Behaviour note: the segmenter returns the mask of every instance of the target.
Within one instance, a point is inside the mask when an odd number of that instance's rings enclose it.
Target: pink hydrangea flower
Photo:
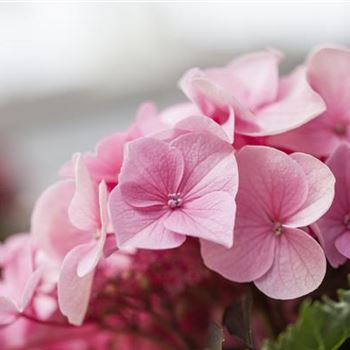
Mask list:
[[[137,114],[135,123],[125,132],[117,132],[102,139],[98,144],[94,153],[88,152],[82,156],[84,162],[92,178],[97,182],[105,181],[112,188],[118,183],[118,177],[123,160],[124,148],[125,144],[130,141],[163,128],[161,121],[157,117],[157,111],[155,105],[150,102],[144,102],[139,108]],[[74,165],[71,161],[65,164],[64,164],[60,171],[60,175],[64,177],[74,177]]]
[[[300,67],[287,76],[279,79],[278,70],[278,65],[282,57],[281,53],[275,50],[269,50],[251,54],[238,58],[225,67],[207,69],[203,71],[197,68],[192,69],[185,74],[180,83],[183,91],[195,105],[183,104],[174,107],[162,113],[163,120],[168,121],[191,115],[204,115],[211,118],[223,127],[232,142],[235,128],[238,134],[253,136],[263,136],[277,134],[297,127],[304,124],[322,113],[325,109],[324,103],[320,96],[311,89],[307,82],[304,69]]]
[[[179,128],[167,135],[171,139],[163,140],[152,138],[143,138],[129,143],[127,155],[121,171],[119,184],[111,194],[110,201],[110,210],[112,223],[117,236],[117,241],[119,246],[129,245],[137,248],[160,249],[173,248],[181,245],[185,240],[187,236],[199,237],[222,244],[228,247],[233,244],[233,229],[235,213],[235,196],[237,189],[237,171],[235,158],[231,145],[215,135],[200,129],[204,126],[199,123],[192,123],[195,119],[189,121],[190,129],[198,125],[198,131],[191,132]]]
[[[350,258],[350,194],[350,145],[344,144],[339,146],[333,154],[329,158],[326,163],[332,171],[336,179],[335,192],[335,197],[331,207],[323,217],[317,221],[317,227],[315,227],[315,231],[325,251],[327,257],[330,263],[333,267],[337,267]]]
[[[17,316],[25,310],[31,301],[36,289],[40,283],[42,272],[41,268],[34,265],[34,248],[29,234],[17,234],[7,239],[5,243],[0,246],[0,264],[2,272],[2,278],[0,282],[0,325],[8,324],[15,320]]]
[[[107,233],[108,218],[107,209],[107,192],[106,185],[103,181],[98,185],[92,180],[86,167],[83,162],[82,158],[78,155],[75,160],[75,164],[76,182],[74,195],[70,203],[68,210],[69,218],[72,224],[83,232],[84,242],[74,247],[66,256],[63,261],[58,282],[58,301],[61,312],[68,317],[69,322],[76,325],[80,325],[83,321],[88,305],[95,268],[100,260],[103,256]]]
[[[334,177],[328,167],[314,157],[299,152],[289,156],[280,151],[265,146],[246,146],[236,154],[239,172],[240,184],[236,200],[237,204],[237,213],[235,229],[235,242],[232,248],[228,249],[210,242],[202,241],[202,255],[206,265],[231,280],[239,282],[254,282],[257,287],[268,296],[278,299],[291,299],[307,294],[319,286],[325,274],[326,268],[326,261],[322,248],[313,238],[300,228],[312,224],[324,214],[330,206],[334,195]]]
[[[350,51],[346,49],[334,48],[323,48],[314,52],[309,58],[307,64],[307,74],[308,80],[312,88],[323,98],[326,103],[327,109],[323,114],[297,129],[277,136],[272,137],[269,141],[270,145],[309,153],[316,156],[328,156],[335,150],[338,145],[345,141],[350,143]]]

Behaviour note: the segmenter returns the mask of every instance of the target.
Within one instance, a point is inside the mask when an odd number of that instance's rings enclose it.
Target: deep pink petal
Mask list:
[[[246,129],[237,129],[237,133],[253,136],[262,136],[278,134],[290,130],[294,129],[308,122],[323,113],[326,107],[321,97],[316,92],[312,90],[307,81],[304,68],[298,68],[290,75],[281,79],[278,95],[276,101],[261,108],[255,112],[256,116],[254,120],[258,128],[258,131]]]
[[[260,278],[255,281],[255,284],[260,290],[271,298],[284,300],[298,298],[311,292],[317,288],[321,283],[325,275],[326,269],[326,261],[324,253],[319,244],[305,232],[301,230],[292,228],[283,228],[283,231],[276,243],[275,257],[272,267]]]
[[[76,155],[73,162],[75,167],[75,192],[68,209],[69,218],[73,225],[82,230],[91,231],[97,230],[100,226],[98,195],[98,186],[92,179],[82,159],[81,155]]]
[[[301,153],[295,153],[290,156],[304,169],[308,183],[308,196],[300,209],[285,222],[284,224],[291,227],[300,227],[307,226],[313,223],[317,220],[328,210],[332,203],[334,196],[334,192],[335,180],[334,176],[328,167],[323,163],[317,159],[309,155]]]
[[[175,139],[171,144],[175,148],[180,151],[184,159],[185,166],[184,170],[183,179],[180,190],[185,199],[195,198],[214,191],[224,191],[235,197],[238,184],[236,160],[231,145],[225,142],[213,135],[201,132],[193,132],[181,136]]]
[[[135,208],[126,203],[118,187],[111,192],[109,205],[113,227],[116,234],[118,247],[128,246],[137,248],[152,249],[167,249],[177,247],[181,245],[185,241],[186,237],[172,232],[168,230],[164,227],[163,221],[170,208],[159,207],[141,208]]]
[[[327,220],[322,220],[322,231],[319,224],[320,220],[316,223],[318,224],[313,224],[312,227],[321,245],[330,264],[334,269],[345,263],[346,257],[342,255],[336,247],[335,244],[336,239],[342,235],[345,231],[344,225],[341,224],[337,221]]]
[[[184,169],[183,158],[179,151],[167,143],[156,139],[148,138],[143,138],[130,143],[128,147],[128,151],[120,177],[120,190],[125,199],[130,205],[138,207],[145,207],[153,205],[163,205],[167,203],[168,198],[168,194],[178,192],[179,186],[182,179]]]
[[[167,230],[194,237],[197,237],[221,244],[227,247],[231,247],[233,243],[233,230],[236,207],[234,198],[225,192],[212,192],[192,200],[185,201],[182,207],[176,209],[164,219],[164,224]]]
[[[63,262],[58,282],[58,299],[59,307],[63,315],[67,316],[69,322],[74,325],[78,326],[82,324],[88,307],[94,273],[93,271],[83,277],[78,277],[77,272],[78,264],[90,248],[90,244],[83,244],[74,248],[68,253]]]
[[[201,240],[201,252],[204,263],[209,268],[217,272],[226,278],[233,281],[240,282],[250,282],[260,277],[267,272],[273,263],[276,237],[272,232],[269,226],[265,226],[256,225],[252,222],[246,225],[240,225],[237,221],[234,234],[234,244],[232,248],[228,249],[220,245],[203,240]]]
[[[262,222],[271,223],[277,222],[284,223],[284,220],[297,212],[306,200],[308,192],[308,185],[306,177],[301,167],[292,159],[284,153],[272,148],[261,146],[244,146],[236,155],[238,166],[240,183],[236,200],[239,212],[241,207],[244,208],[244,221],[248,222],[254,217],[259,218]]]
[[[34,238],[39,247],[45,251],[48,255],[55,259],[62,260],[67,253],[74,247],[89,240],[92,236],[88,232],[79,230],[71,224],[68,215],[68,207],[73,197],[75,190],[75,186],[74,181],[67,180],[65,181],[60,181],[50,187],[41,195],[37,201],[32,215],[31,226],[31,231]]]
[[[343,144],[336,149],[336,150],[329,158],[326,163],[333,173],[336,179],[335,188],[335,195],[334,200],[330,208],[322,218],[317,221],[318,233],[319,238],[322,245],[325,250],[327,257],[333,267],[337,267],[345,261],[339,252],[335,245],[335,240],[347,231],[346,219],[350,212],[350,203],[349,199],[350,183],[350,146]]]
[[[350,259],[350,231],[346,231],[346,232],[340,235],[335,241],[335,246],[340,253],[347,258]]]

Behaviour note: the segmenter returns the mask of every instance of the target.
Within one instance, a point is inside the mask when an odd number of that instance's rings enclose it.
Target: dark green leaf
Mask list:
[[[239,298],[236,302],[232,303],[229,307],[227,307],[224,313],[223,322],[224,325],[227,329],[230,334],[237,337],[244,342],[246,346],[250,348],[254,347],[252,338],[251,325],[252,296],[249,292]]]
[[[338,350],[345,340],[350,337],[350,290],[340,290],[338,293],[339,298],[338,302],[330,300],[329,298],[325,297],[322,302],[316,301],[312,303],[309,301],[305,301],[301,308],[298,321],[293,325],[289,326],[285,332],[281,334],[275,342],[271,341],[265,343],[263,350],[294,350],[298,349],[309,350]]]
[[[209,326],[208,335],[208,344],[207,349],[210,350],[222,350],[222,345],[224,341],[224,337],[222,328],[216,324],[214,323]]]

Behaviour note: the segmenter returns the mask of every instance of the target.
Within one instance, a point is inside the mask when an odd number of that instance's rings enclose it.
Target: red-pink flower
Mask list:
[[[235,229],[235,242],[232,248],[228,249],[213,243],[202,241],[202,255],[207,266],[233,281],[242,282],[254,281],[255,285],[268,296],[278,299],[291,299],[307,294],[319,286],[326,272],[326,261],[322,248],[313,238],[300,228],[312,224],[324,214],[330,206],[334,195],[334,178],[328,167],[312,156],[300,153],[296,153],[289,156],[278,150],[261,146],[246,146],[236,154],[239,172],[240,183],[237,198],[237,213]]]

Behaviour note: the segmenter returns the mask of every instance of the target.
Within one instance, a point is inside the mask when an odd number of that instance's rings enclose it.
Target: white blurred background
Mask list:
[[[73,152],[91,150],[99,138],[127,126],[131,121],[139,104],[144,100],[154,100],[160,108],[184,98],[176,87],[177,80],[185,70],[193,66],[223,65],[238,54],[267,47],[275,47],[285,52],[287,58],[282,68],[286,70],[295,64],[301,62],[308,51],[315,45],[327,43],[350,45],[350,3],[292,2],[262,2],[203,3],[122,3],[98,2],[92,3],[44,2],[0,3],[0,170],[8,175],[9,180],[17,185],[19,206],[28,213],[35,199],[44,188],[55,180],[58,168]],[[1,180],[4,188],[10,183]]]

